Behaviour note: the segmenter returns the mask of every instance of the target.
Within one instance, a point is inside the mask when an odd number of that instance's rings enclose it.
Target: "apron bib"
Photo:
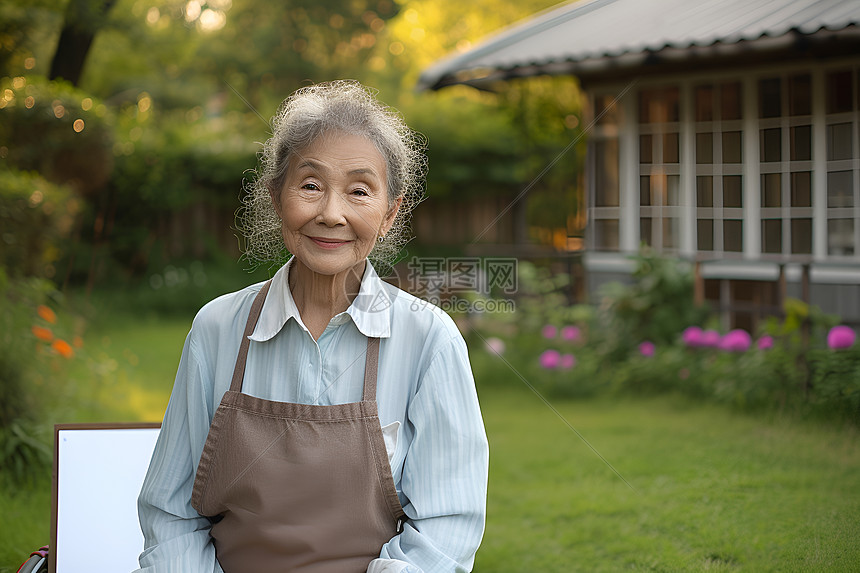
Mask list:
[[[377,411],[376,396],[379,338],[368,339],[362,402],[332,405],[310,405],[266,400],[241,393],[250,340],[269,287],[268,281],[255,299],[249,315],[231,383],[213,417],[194,482],[191,504],[200,514],[214,519],[211,531],[217,558],[226,573],[270,572],[333,573],[364,573],[370,561],[378,557],[382,546],[398,532],[400,520],[405,517],[395,489]]]

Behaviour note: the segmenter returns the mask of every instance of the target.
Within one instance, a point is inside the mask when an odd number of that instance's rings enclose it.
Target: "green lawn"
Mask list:
[[[579,402],[550,399],[554,407],[633,487],[629,487],[551,410],[501,366],[476,353],[475,369],[491,450],[489,513],[486,535],[475,565],[478,573],[647,570],[662,571],[856,571],[860,562],[860,437],[855,430],[824,427],[770,417],[757,418],[671,397],[624,401],[594,400]],[[142,321],[120,317],[91,330],[86,339],[89,350],[107,356],[111,383],[92,388],[96,398],[77,410],[74,419],[158,420],[165,405],[190,317]],[[48,540],[50,484],[47,476],[31,487],[11,489],[4,480],[0,494],[0,572],[14,571],[29,551]]]
[[[497,572],[548,571],[857,571],[860,563],[860,445],[856,431],[844,432],[775,420],[767,422],[670,398],[611,403],[607,401],[555,402],[554,406],[636,490],[632,490],[554,414],[538,398],[522,390],[482,388],[481,397],[491,448],[489,518],[484,543],[477,559],[476,570]]]

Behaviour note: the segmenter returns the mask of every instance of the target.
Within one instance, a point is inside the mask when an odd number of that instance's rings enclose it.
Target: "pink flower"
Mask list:
[[[841,349],[847,349],[854,345],[856,338],[856,333],[849,326],[840,325],[832,328],[829,332],[827,338],[828,347],[834,350]]]
[[[574,342],[580,340],[581,336],[581,332],[579,328],[575,326],[564,326],[561,330],[561,337],[565,340]]]
[[[739,329],[735,329],[726,334],[721,340],[718,347],[725,351],[734,352],[745,352],[751,347],[751,337],[746,331]]]
[[[570,369],[574,367],[576,363],[576,359],[574,355],[570,354],[561,355],[559,363],[560,368],[565,369]]]
[[[721,342],[721,336],[717,331],[713,330],[705,330],[702,334],[700,341],[700,346],[705,347],[719,347]]]
[[[765,350],[769,349],[773,347],[774,343],[773,336],[765,335],[757,340],[757,345],[760,350]]]
[[[498,338],[494,337],[489,337],[485,342],[486,349],[493,354],[500,355],[504,353],[506,347],[504,341]]]
[[[554,369],[558,367],[560,363],[561,358],[559,352],[553,349],[545,350],[539,357],[540,364],[543,368],[548,369]]]
[[[642,356],[649,357],[653,357],[655,353],[655,344],[649,341],[643,341],[639,346],[639,351]]]
[[[703,332],[701,328],[697,326],[690,326],[685,329],[682,334],[682,339],[685,345],[689,347],[698,347],[703,346]]]
[[[542,336],[546,339],[554,339],[557,334],[557,329],[554,325],[548,324],[542,328]]]

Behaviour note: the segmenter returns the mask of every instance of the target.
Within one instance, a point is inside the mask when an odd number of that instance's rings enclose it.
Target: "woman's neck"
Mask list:
[[[289,270],[289,288],[302,320],[316,341],[333,317],[347,309],[359,292],[362,277],[365,269],[366,261],[362,261],[350,269],[334,275],[323,275],[315,272],[296,259]]]

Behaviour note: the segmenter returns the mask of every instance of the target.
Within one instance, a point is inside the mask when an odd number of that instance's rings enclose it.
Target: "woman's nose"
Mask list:
[[[319,204],[320,208],[317,217],[317,222],[330,226],[334,226],[345,223],[345,216],[344,211],[348,206],[342,197],[335,193],[330,191],[325,193]]]

